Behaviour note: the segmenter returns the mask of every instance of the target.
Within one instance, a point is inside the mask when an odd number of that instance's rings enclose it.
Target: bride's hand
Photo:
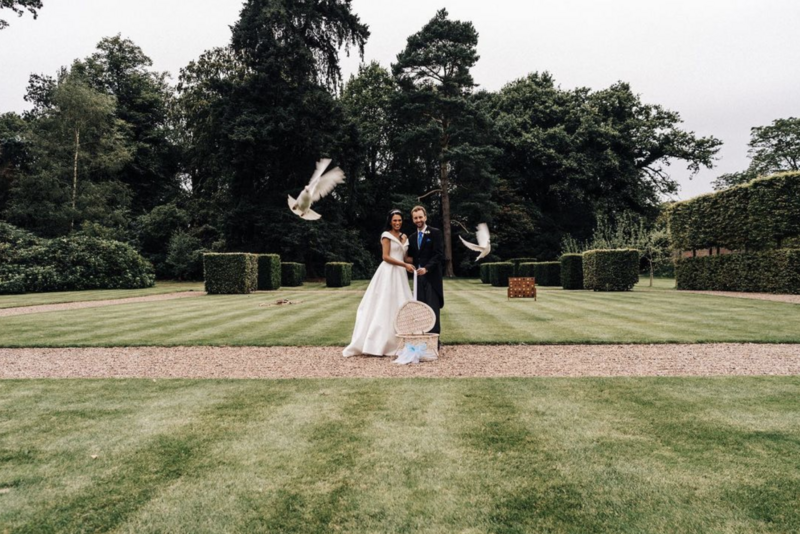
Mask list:
[[[415,268],[412,264],[406,263],[405,265],[405,269],[410,273],[414,273],[416,269]]]

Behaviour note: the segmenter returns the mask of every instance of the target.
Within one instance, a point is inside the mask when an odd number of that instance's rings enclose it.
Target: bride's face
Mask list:
[[[401,230],[403,219],[402,221],[402,216],[398,214],[394,214],[391,220],[391,223],[392,229],[399,232]]]

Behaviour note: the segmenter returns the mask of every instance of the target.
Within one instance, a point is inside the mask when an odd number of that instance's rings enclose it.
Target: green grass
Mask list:
[[[8,295],[0,296],[0,309],[6,308],[75,302],[119,299],[186,291],[204,291],[204,282],[188,282],[158,281],[154,287],[141,289],[94,290],[61,292],[37,293],[17,295]]]
[[[659,280],[653,289],[641,283],[632,292],[610,293],[540,288],[538,303],[528,299],[507,300],[505,289],[489,287],[471,279],[445,281],[446,305],[442,313],[444,343],[454,344],[473,343],[601,343],[800,342],[800,306],[794,304],[683,293],[669,289],[672,280]],[[345,346],[349,341],[365,281],[353,287],[328,290],[320,284],[248,295],[224,295],[120,305],[0,318],[0,347],[37,346],[246,345],[271,346],[298,345]],[[281,297],[301,302],[290,306],[268,306]]]
[[[800,410],[800,378],[762,378],[363,380],[220,381],[78,380],[0,381],[0,531],[25,533],[114,531],[118,533],[215,532],[640,533],[787,533],[800,531]]]

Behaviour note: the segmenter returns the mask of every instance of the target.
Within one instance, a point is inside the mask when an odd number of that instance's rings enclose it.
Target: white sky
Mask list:
[[[710,183],[718,174],[745,169],[750,127],[769,124],[775,119],[800,115],[800,2],[796,0],[438,0],[352,0],[353,9],[373,32],[365,51],[365,61],[376,60],[388,67],[405,45],[406,38],[417,31],[441,8],[446,6],[452,19],[472,21],[479,33],[479,61],[472,73],[480,87],[495,91],[508,82],[534,71],[550,71],[565,90],[582,85],[597,90],[619,81],[628,81],[647,103],[660,104],[681,114],[685,128],[701,135],[713,135],[725,141],[715,170],[703,171],[691,183],[681,165],[673,165],[672,172],[682,185],[681,199],[712,190]],[[179,69],[208,49],[226,44],[242,4],[239,0],[46,0],[37,21],[28,14],[19,19],[8,9],[0,13],[11,25],[0,33],[0,113],[27,109],[23,97],[29,73],[54,74],[59,67],[91,54],[101,38],[119,33],[137,43],[154,62],[154,69],[171,72],[176,82]],[[342,59],[346,78],[358,68],[356,56]]]

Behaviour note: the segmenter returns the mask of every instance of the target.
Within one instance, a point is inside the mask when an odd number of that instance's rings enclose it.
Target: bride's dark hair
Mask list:
[[[391,222],[394,215],[400,215],[402,220],[403,216],[402,215],[402,211],[398,209],[392,209],[389,213],[385,224],[384,231],[390,231],[392,228]]]

